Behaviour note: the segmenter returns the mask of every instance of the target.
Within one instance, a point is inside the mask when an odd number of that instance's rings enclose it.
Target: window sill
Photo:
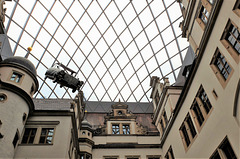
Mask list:
[[[20,144],[17,146],[53,146],[53,144]]]

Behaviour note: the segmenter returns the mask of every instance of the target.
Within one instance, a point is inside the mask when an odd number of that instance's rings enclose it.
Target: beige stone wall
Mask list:
[[[209,158],[227,135],[227,137],[237,157],[240,157],[239,144],[240,139],[239,136],[239,116],[235,117],[233,115],[233,108],[236,89],[239,78],[239,63],[236,62],[220,41],[223,32],[229,18],[233,21],[240,27],[240,22],[239,18],[232,10],[235,0],[231,0],[227,1],[223,1],[220,12],[218,16],[202,59],[192,83],[187,96],[170,132],[167,137],[166,141],[163,146],[163,154],[166,153],[171,144],[175,157],[180,158],[190,158],[194,157],[203,158]],[[189,149],[185,151],[179,131],[179,129],[188,112],[193,120],[193,118],[190,112],[190,108],[198,90],[201,85],[202,85],[212,105],[213,109],[200,131],[196,130],[198,134]],[[231,65],[234,71],[225,88],[221,84],[214,73],[210,66],[210,63],[217,47],[225,57],[230,65]],[[201,39],[202,33],[199,29],[199,25],[196,21],[192,32],[192,36],[197,43]],[[215,98],[212,92],[214,89],[219,97]],[[196,129],[196,127],[194,120],[193,122]],[[239,108],[238,110],[238,116],[239,114]]]
[[[20,97],[16,94],[12,92],[6,90],[0,89],[0,93],[2,93],[6,95],[7,96],[7,100],[3,102],[0,102],[0,119],[2,123],[0,126],[0,133],[4,136],[0,141],[0,158],[12,158],[14,155],[15,150],[13,145],[12,143],[14,138],[17,131],[18,129],[19,135],[21,135],[25,123],[22,119],[24,113],[28,114],[29,109],[27,103]]]
[[[28,122],[29,121],[57,121],[61,122],[57,125],[28,125],[28,127],[39,127],[37,126],[44,127],[54,127],[55,129],[54,137],[52,145],[39,145],[37,144],[33,145],[21,144],[19,145],[15,155],[15,158],[26,158],[30,159],[37,158],[69,158],[68,153],[69,148],[71,139],[71,130],[72,126],[71,117],[69,116],[36,116],[29,118]]]

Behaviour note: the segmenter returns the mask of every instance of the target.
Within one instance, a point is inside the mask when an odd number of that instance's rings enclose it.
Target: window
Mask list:
[[[211,159],[237,159],[237,157],[234,152],[230,143],[228,140],[228,138],[226,137],[217,149],[210,158]]]
[[[12,143],[14,147],[15,148],[17,144],[19,139],[19,136],[18,133],[19,135],[18,131],[17,129],[17,131],[14,138]]]
[[[212,106],[209,100],[207,95],[202,86],[200,86],[200,87],[197,94],[191,107],[191,112],[192,114],[197,127],[198,131],[200,131],[204,122],[208,117],[210,113],[211,109],[212,111]]]
[[[224,78],[226,81],[228,77],[231,72],[232,69],[231,68],[227,62],[224,56],[219,52],[216,57],[215,62],[214,60],[214,65],[218,68],[221,74]]]
[[[11,76],[10,80],[15,82],[18,83],[19,83],[22,77],[23,76],[19,73],[15,72],[13,72]]]
[[[198,16],[197,21],[202,29],[206,28],[205,27],[205,26],[209,20],[210,14],[212,7],[212,6],[214,2],[213,0],[201,0],[201,7],[200,5]]]
[[[209,16],[210,14],[204,6],[202,6],[200,10],[199,17],[205,25],[206,25],[209,18]]]
[[[122,126],[123,130],[123,134],[130,134],[130,128],[129,124],[123,124],[123,128]]]
[[[239,55],[240,53],[240,34],[237,28],[232,24],[231,24],[229,28],[228,32],[226,36],[226,39],[231,45],[238,53]]]
[[[166,159],[175,159],[173,152],[172,147],[170,146],[165,156]]]
[[[180,136],[181,134],[182,139],[185,149],[186,151],[190,145],[193,141],[196,136],[196,134],[197,134],[191,118],[189,114],[187,114],[187,115],[179,130],[180,132]]]
[[[125,124],[127,123],[123,124],[125,123],[121,123],[119,124],[112,124],[112,134],[126,134],[124,135],[129,134],[131,134],[130,128],[130,124]]]
[[[167,111],[163,110],[163,114],[161,115],[159,123],[160,123],[160,133],[163,134],[164,133],[168,123],[167,114],[166,116],[166,112]]]
[[[46,144],[52,144],[54,129],[55,128],[42,128],[41,134],[40,137],[39,143]]]
[[[225,87],[229,77],[233,71],[232,68],[229,64],[224,56],[220,53],[219,49],[217,49],[210,64],[212,69],[217,77],[222,86]]]
[[[25,128],[25,130],[22,141],[22,144],[53,144],[53,138],[54,132],[54,128]],[[38,132],[40,133],[37,133]]]
[[[234,6],[233,10],[240,18],[240,0],[237,0]]]
[[[23,136],[22,143],[27,144],[33,144],[34,140],[37,130],[37,128],[26,128]]]
[[[222,43],[231,55],[233,58],[237,63],[239,62],[240,46],[240,31],[238,29],[237,25],[236,25],[230,20],[229,20],[224,30],[224,32],[222,36],[221,41]]]
[[[1,93],[0,94],[0,102],[2,102],[6,101],[7,97],[5,94]]]
[[[25,113],[23,113],[22,120],[23,123],[25,123],[27,118],[27,114]]]
[[[120,134],[119,128],[119,124],[113,124],[112,127],[112,134]]]

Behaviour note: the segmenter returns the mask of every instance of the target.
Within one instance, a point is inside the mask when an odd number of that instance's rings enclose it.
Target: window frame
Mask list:
[[[165,131],[168,124],[168,120],[167,115],[165,109],[162,111],[162,113],[159,120],[160,128],[160,133],[161,135],[160,136],[162,137]]]
[[[19,72],[20,71],[17,71],[13,70],[10,75],[8,79],[9,81],[19,84],[21,84],[23,80],[24,76],[24,74]],[[15,77],[12,76],[15,75]]]
[[[54,143],[54,138],[56,130],[55,126],[36,126],[38,127],[34,126],[28,126],[26,127],[25,127],[21,140],[21,144],[24,145],[53,145]],[[41,133],[42,133],[42,129],[53,129],[53,135],[51,136],[52,138],[51,143],[40,143]],[[26,129],[36,129],[36,132],[33,138],[33,142],[31,143],[29,143],[30,136],[28,136],[27,143],[23,143],[23,137],[24,139]]]
[[[183,145],[186,153],[187,151],[191,146],[193,142],[194,142],[197,137],[197,135],[198,135],[195,127],[191,117],[189,113],[188,112],[184,120],[179,129],[180,136],[182,140]],[[191,125],[192,127],[189,126],[188,121],[190,121],[192,125]],[[193,136],[192,132],[195,132],[195,135]],[[187,138],[189,141],[189,143],[186,142]],[[183,131],[184,129],[185,133]]]
[[[123,133],[121,134],[127,135],[131,134],[130,129],[130,124],[122,124],[122,131]],[[125,131],[124,130],[126,130],[126,134]],[[129,127],[124,127],[127,126]],[[124,129],[127,128],[129,129]]]
[[[111,134],[115,135],[119,135],[120,133],[120,124],[118,123],[112,123],[111,126],[112,133]],[[117,129],[113,126],[118,126],[118,129]],[[114,130],[118,130],[118,132],[117,132]],[[115,132],[116,132],[116,133],[115,134]]]
[[[239,27],[230,19],[228,20],[222,35],[220,40],[222,44],[226,49],[238,65],[240,57],[240,53],[237,52],[233,47],[230,42],[226,39],[229,32],[230,27],[233,26],[237,29],[240,34],[240,32]]]
[[[41,128],[41,132],[39,140],[39,144],[52,144],[53,143],[54,129],[54,128]],[[51,141],[51,143],[47,143],[47,141],[49,137],[53,139],[49,140]],[[46,134],[42,134],[43,130],[44,129],[46,129]],[[44,138],[44,142],[41,141],[41,138]],[[51,134],[49,134],[50,131]]]
[[[196,20],[199,24],[202,29],[204,30],[206,25],[207,25],[208,22],[211,14],[211,11],[214,3],[214,1],[212,5],[208,0],[200,0],[199,3],[201,3],[199,8],[197,12],[198,12],[198,16],[197,16]],[[204,19],[202,19],[202,15],[203,16],[207,19],[205,23]],[[208,15],[205,14],[208,13]]]
[[[165,158],[168,159],[175,159],[172,148],[172,147],[171,145],[165,155]]]
[[[199,133],[201,133],[200,132],[210,115],[213,110],[213,107],[211,103],[207,94],[202,85],[201,85],[199,89],[198,90],[197,94],[190,109],[190,111],[192,115],[197,129]],[[208,113],[206,108],[205,106],[205,102],[207,105],[207,107],[210,107],[208,111]],[[205,101],[202,101],[201,97],[204,96]],[[199,120],[199,119],[202,118],[201,121],[202,119],[201,124]],[[196,107],[198,112],[197,112],[194,110]]]
[[[224,145],[229,144],[230,147],[232,151],[234,156],[236,157],[232,159],[237,159],[237,156],[235,152],[234,153],[234,149],[233,149],[231,144],[230,141],[229,141],[227,136],[226,136],[216,149],[210,157],[209,159],[215,159],[212,157],[216,156],[220,156],[221,159],[226,159],[227,157],[225,155],[225,151],[224,153],[223,146],[226,146]]]
[[[233,74],[234,70],[232,66],[228,61],[225,56],[221,53],[221,51],[217,48],[210,63],[210,66],[216,76],[218,80],[224,89],[231,78],[232,74]],[[220,61],[223,66],[225,66],[227,62],[227,65],[231,68],[231,72],[228,75],[227,79],[226,80],[222,73],[222,69],[221,71],[217,65],[216,67],[216,61],[218,60],[218,56],[220,53],[221,55],[224,59],[225,60],[225,64]],[[224,67],[223,69],[228,73],[227,68]]]
[[[240,17],[240,0],[237,0],[233,8],[233,12]]]
[[[1,102],[3,103],[7,101],[7,99],[8,99],[6,94],[4,93],[0,93],[1,100],[0,101]]]
[[[12,143],[14,147],[14,150],[18,145],[20,140],[20,136],[18,128],[16,132],[13,140]]]
[[[111,135],[131,135],[132,134],[131,129],[131,123],[124,123],[126,122],[122,123],[117,123],[113,122],[115,123],[111,123]],[[119,127],[119,133],[118,134],[114,134],[113,131],[113,127],[114,125],[118,125]],[[124,134],[123,126],[125,126],[128,125],[129,127],[129,134]]]

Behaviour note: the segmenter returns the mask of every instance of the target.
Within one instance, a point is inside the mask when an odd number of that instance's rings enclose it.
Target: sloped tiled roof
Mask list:
[[[73,100],[69,99],[34,99],[35,109],[36,110],[69,110],[70,108],[70,102]],[[106,113],[112,110],[111,105],[115,104],[115,102],[96,102],[86,101],[86,106],[85,110],[87,110],[87,112],[94,113]],[[133,113],[153,113],[153,107],[152,103],[141,103],[129,102],[124,103],[124,104],[128,105],[128,110],[132,112]]]

